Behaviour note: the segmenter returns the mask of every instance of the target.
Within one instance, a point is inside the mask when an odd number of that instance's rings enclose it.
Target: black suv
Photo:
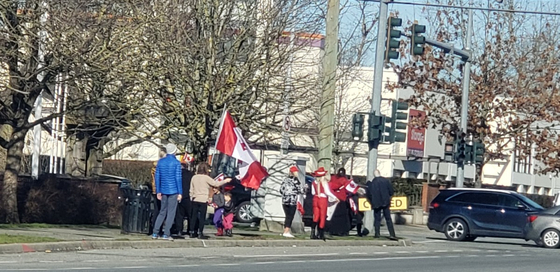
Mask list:
[[[445,189],[441,191],[431,203],[429,208],[428,229],[444,233],[449,240],[461,241],[463,240],[472,241],[478,237],[485,237],[524,238],[524,228],[527,222],[528,214],[543,210],[543,207],[524,196],[512,191],[488,189],[468,189],[459,188],[455,189]]]

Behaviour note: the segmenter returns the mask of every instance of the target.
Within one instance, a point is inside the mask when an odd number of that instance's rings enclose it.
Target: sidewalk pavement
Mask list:
[[[164,240],[152,240],[150,236],[145,234],[122,234],[120,229],[103,228],[94,226],[90,227],[85,226],[53,228],[20,228],[0,229],[0,234],[48,237],[60,240],[59,242],[16,244],[8,244],[0,245],[0,253],[49,252],[55,252],[76,251],[96,249],[131,249],[205,247],[308,247],[331,246],[410,246],[412,242],[410,235],[415,236],[428,230],[425,226],[413,226],[397,225],[396,230],[399,237],[404,237],[396,241],[385,239],[374,239],[370,236],[362,238],[356,237],[355,234],[348,237],[336,237],[327,241],[317,240],[310,240],[305,234],[294,239],[284,238],[277,233],[263,232],[245,227],[234,228],[234,237],[217,237],[213,234],[215,230],[211,225],[207,227],[205,233],[210,239],[202,240],[178,237],[173,242]]]

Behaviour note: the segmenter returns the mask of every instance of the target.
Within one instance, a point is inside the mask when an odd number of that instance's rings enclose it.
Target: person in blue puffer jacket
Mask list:
[[[170,235],[170,231],[174,220],[178,202],[181,201],[183,192],[182,183],[181,164],[174,154],[178,151],[176,145],[170,143],[166,145],[166,151],[167,155],[159,160],[156,167],[155,176],[155,182],[157,199],[161,201],[161,208],[155,223],[152,236],[153,240],[158,238],[158,231],[165,220],[163,239],[172,241],[173,239]]]

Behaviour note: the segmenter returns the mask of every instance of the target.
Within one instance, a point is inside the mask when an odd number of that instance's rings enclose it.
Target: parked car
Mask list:
[[[542,246],[549,248],[556,248],[560,247],[560,205],[528,216],[528,221],[525,229],[526,235],[525,239],[534,241],[537,245]]]
[[[448,240],[463,241],[472,241],[479,237],[525,238],[525,228],[528,216],[543,210],[543,207],[526,197],[513,191],[488,189],[476,189],[455,188],[440,190],[439,194],[431,203],[429,208],[428,229],[444,233]]]

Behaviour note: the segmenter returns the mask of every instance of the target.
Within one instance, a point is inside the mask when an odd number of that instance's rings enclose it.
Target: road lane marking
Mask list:
[[[374,252],[374,254],[379,254],[377,255],[384,254],[390,254],[387,252]]]
[[[83,262],[87,263],[91,263],[106,262],[110,260],[108,260],[84,260]]]
[[[417,253],[429,253],[429,251],[414,251]]]
[[[440,253],[445,253],[449,251],[447,250],[436,250],[433,252]]]
[[[369,253],[361,252],[352,252],[354,253],[349,253],[349,255],[366,255]]]
[[[38,261],[41,263],[61,263],[64,261],[59,260],[55,261],[47,260],[43,260],[45,261]]]
[[[397,251],[394,253],[401,254],[408,254],[412,252],[407,251]]]
[[[463,252],[463,250],[451,250],[454,252]]]
[[[276,257],[304,257],[323,256],[336,256],[341,254],[339,253],[322,253],[318,254],[279,254],[259,255],[233,255],[234,258],[257,258]]]

